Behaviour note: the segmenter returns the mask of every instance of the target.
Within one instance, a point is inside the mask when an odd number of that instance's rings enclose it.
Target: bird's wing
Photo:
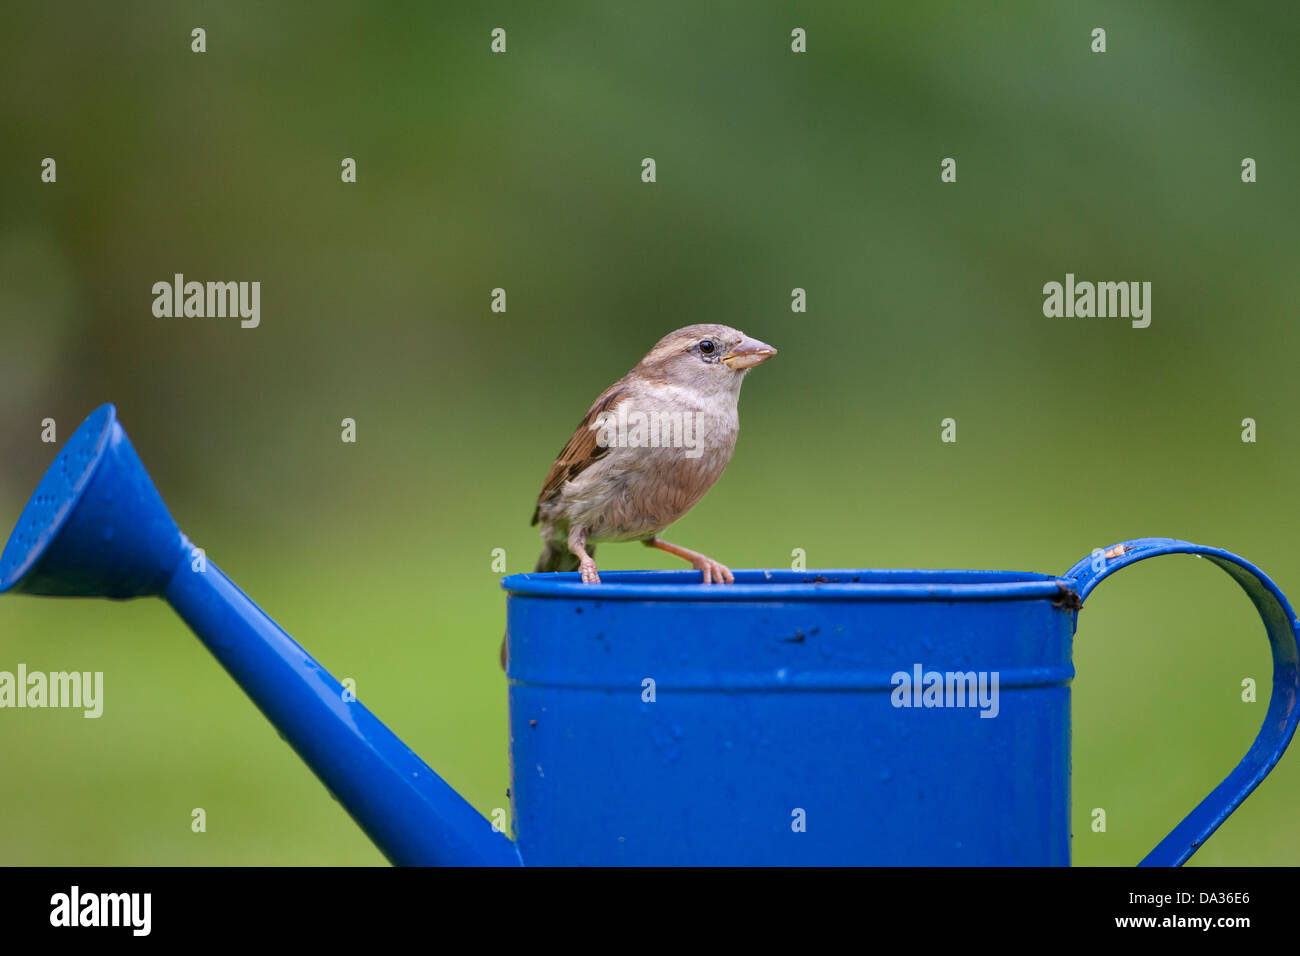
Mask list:
[[[609,453],[610,447],[601,447],[597,440],[599,429],[596,425],[597,416],[612,410],[628,396],[624,380],[620,379],[599,396],[588,411],[552,465],[544,481],[531,522],[534,526],[538,523],[540,505],[556,496],[565,482],[574,479],[584,470]]]

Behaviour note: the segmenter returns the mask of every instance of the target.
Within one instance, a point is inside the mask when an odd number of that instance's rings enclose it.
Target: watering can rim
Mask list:
[[[648,600],[710,602],[817,600],[896,601],[1022,599],[1059,598],[1070,584],[1055,575],[1027,572],[951,569],[743,569],[734,571],[735,584],[703,585],[699,571],[624,571],[602,572],[600,585],[584,584],[578,572],[517,573],[503,578],[500,585],[512,597],[580,598],[586,600]]]
[[[116,406],[112,403],[105,403],[96,408],[81,424],[48,467],[36,489],[26,503],[0,555],[0,594],[7,592],[20,582],[40,560],[51,543],[55,540],[80,501],[104,458],[117,420]],[[86,453],[84,462],[71,480],[61,481],[56,469],[72,455],[73,443],[84,444]],[[36,524],[36,531],[29,540],[19,532],[30,520]],[[39,510],[47,505],[46,497],[50,498],[51,515],[40,521],[36,521]]]

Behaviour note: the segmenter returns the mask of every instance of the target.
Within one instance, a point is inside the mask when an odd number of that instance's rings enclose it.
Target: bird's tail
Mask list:
[[[560,572],[565,571],[571,572],[579,569],[580,559],[564,546],[558,546],[548,541],[544,546],[536,565],[534,573]],[[505,635],[500,650],[501,667],[505,669],[507,661],[507,643]],[[595,546],[589,543],[587,547],[588,554],[594,556]]]
[[[540,555],[535,568],[535,573],[550,572],[567,572],[578,571],[580,564],[579,558],[565,546],[558,546],[547,541]],[[594,544],[587,544],[588,554],[594,556],[595,548]]]

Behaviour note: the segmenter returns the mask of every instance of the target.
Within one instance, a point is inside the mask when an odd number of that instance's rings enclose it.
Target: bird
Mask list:
[[[684,559],[702,573],[702,584],[734,583],[734,573],[719,561],[662,539],[659,534],[689,511],[719,478],[732,457],[739,430],[738,399],[747,372],[778,354],[776,348],[722,324],[694,324],[668,333],[625,375],[598,395],[548,471],[537,499],[531,523],[539,528],[543,546],[535,572],[579,571],[582,582],[595,586],[601,582],[594,558],[597,543],[637,541]],[[501,663],[506,664],[506,642],[502,642]]]

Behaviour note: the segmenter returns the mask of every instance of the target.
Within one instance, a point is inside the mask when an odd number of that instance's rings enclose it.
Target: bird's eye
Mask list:
[[[714,341],[706,339],[699,342],[699,348],[702,354],[709,355],[713,353],[716,347]]]

